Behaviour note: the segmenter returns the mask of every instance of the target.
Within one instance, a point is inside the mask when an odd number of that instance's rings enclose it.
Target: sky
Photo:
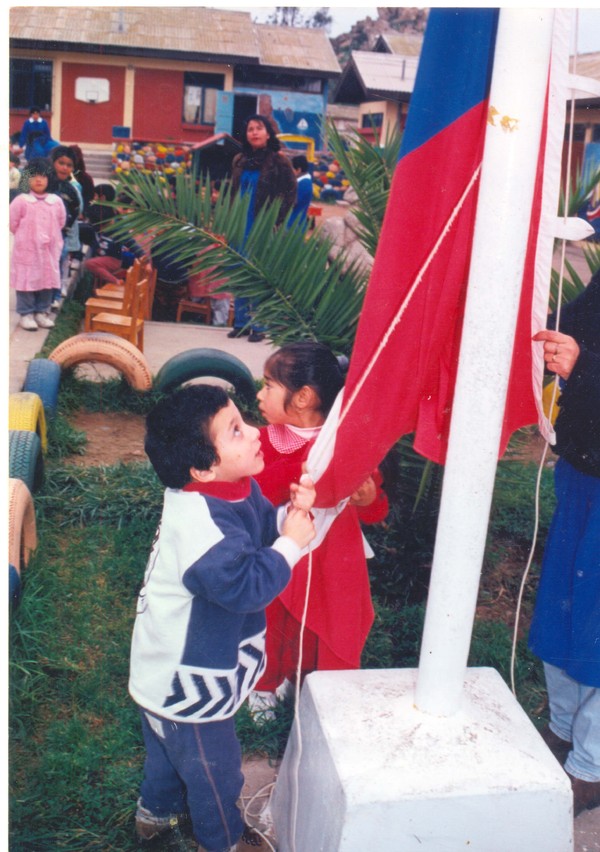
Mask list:
[[[600,9],[597,2],[595,7],[578,7],[578,45],[580,53],[600,51]],[[377,7],[372,7],[356,4],[330,5],[330,13],[333,18],[333,23],[329,30],[329,36],[334,37],[351,29],[352,24],[369,16],[373,19],[377,19]],[[263,23],[275,7],[260,6],[250,2],[246,3],[223,3],[206,3],[213,7],[250,11],[257,20]],[[317,3],[299,7],[308,13],[324,4]],[[509,2],[504,4],[505,7],[521,7],[523,3],[518,1],[513,3]],[[560,6],[575,10],[575,6],[564,3]],[[478,5],[492,5],[482,2]]]

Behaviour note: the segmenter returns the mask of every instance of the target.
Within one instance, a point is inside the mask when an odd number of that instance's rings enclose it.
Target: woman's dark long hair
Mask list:
[[[242,145],[244,153],[249,156],[253,154],[254,150],[247,139],[247,130],[248,126],[251,121],[257,121],[263,124],[269,135],[266,147],[270,150],[276,152],[280,150],[281,144],[270,121],[266,117],[259,114],[252,114],[244,119]]]

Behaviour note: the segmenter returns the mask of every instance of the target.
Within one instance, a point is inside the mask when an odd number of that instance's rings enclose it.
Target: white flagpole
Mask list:
[[[554,11],[550,9],[501,9],[490,92],[490,121],[487,127],[465,315],[434,556],[415,697],[416,706],[422,711],[440,716],[451,716],[460,708],[490,512],[527,243],[550,60]]]

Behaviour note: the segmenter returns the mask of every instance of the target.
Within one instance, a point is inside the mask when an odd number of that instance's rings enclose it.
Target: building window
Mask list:
[[[184,76],[183,123],[201,125],[214,125],[216,121],[217,92],[224,89],[224,75],[186,72]]]
[[[383,120],[384,114],[381,112],[377,113],[369,113],[361,115],[361,128],[366,129],[381,128],[383,125]]]
[[[22,59],[10,59],[10,109],[28,109],[35,105],[46,111],[51,110],[52,96],[52,61]]]
[[[235,67],[234,74],[234,85],[268,90],[289,90],[297,92],[321,94],[323,90],[323,80],[319,78],[314,78],[291,74],[269,71],[252,66]]]

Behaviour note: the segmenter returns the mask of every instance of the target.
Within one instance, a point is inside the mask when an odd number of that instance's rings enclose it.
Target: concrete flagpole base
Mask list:
[[[279,852],[400,852],[508,852],[567,852],[573,848],[572,794],[569,780],[498,673],[490,668],[467,669],[460,711],[448,718],[421,713],[414,704],[417,669],[316,672],[307,677],[301,693],[299,712],[301,741],[294,723],[273,796],[272,807]]]

